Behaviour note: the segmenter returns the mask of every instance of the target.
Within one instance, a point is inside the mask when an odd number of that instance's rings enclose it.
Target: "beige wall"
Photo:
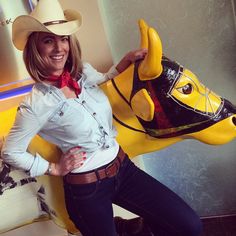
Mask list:
[[[99,70],[101,71],[105,71],[111,66],[112,62],[111,52],[108,43],[105,33],[98,5],[98,0],[60,0],[61,4],[62,4],[63,8],[70,8],[79,10],[83,17],[83,24],[81,29],[77,34],[81,44],[82,50],[82,55],[84,60],[89,62]]]
[[[82,14],[83,18],[83,24],[80,30],[77,35],[81,44],[82,52],[82,56],[83,60],[88,62],[92,64],[95,68],[104,73],[112,64],[112,58],[111,53],[105,33],[99,9],[97,0],[60,0],[61,3],[64,9],[76,9]],[[2,45],[3,48],[9,50],[15,59],[9,58],[9,63],[5,60],[6,64],[12,67],[8,70],[12,73],[4,73],[10,75],[9,80],[4,77],[4,84],[15,81],[19,81],[26,78],[28,75],[24,67],[21,52],[15,49],[12,45],[10,37],[11,37],[11,25],[7,25],[6,27],[0,27],[0,33],[8,35],[8,43],[4,37],[4,45]],[[7,19],[12,17],[12,21],[16,17],[21,14],[26,14],[27,11],[26,6],[28,4],[19,4],[18,0],[11,0],[13,1],[17,1],[13,4],[22,7],[13,11],[8,3],[8,0],[0,0],[0,6],[4,6],[3,10],[9,15],[3,16]],[[22,99],[18,97],[8,100],[0,101],[0,110],[4,110],[7,109],[15,104],[20,103],[18,102]],[[5,90],[9,90],[16,86],[17,87],[24,85],[21,81],[20,84],[12,84],[8,86],[0,88],[0,92]],[[0,68],[1,76],[7,67],[8,67],[3,63],[1,63]],[[2,38],[0,38],[0,45],[2,41]],[[15,62],[15,68],[14,66],[13,62]],[[7,55],[11,54],[6,52]],[[1,62],[4,62],[3,58]]]
[[[1,63],[0,66],[0,92],[6,91],[32,83],[32,80],[24,80],[29,78],[22,59],[22,52],[16,49],[13,45],[11,39],[11,33],[12,23],[17,16],[23,14],[27,14],[30,10],[29,4],[27,0],[0,0],[0,51],[1,51],[0,58]],[[77,35],[81,43],[82,49],[82,55],[84,60],[91,63],[94,67],[103,72],[107,70],[112,65],[112,59],[110,49],[109,49],[103,26],[98,7],[98,0],[93,0],[89,1],[83,0],[61,0],[62,8],[70,8],[79,10],[83,17],[83,26]]]

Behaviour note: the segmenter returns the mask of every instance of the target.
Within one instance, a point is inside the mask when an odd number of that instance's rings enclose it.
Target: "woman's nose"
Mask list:
[[[57,51],[60,51],[62,49],[62,45],[60,41],[55,41],[54,45],[54,49]]]

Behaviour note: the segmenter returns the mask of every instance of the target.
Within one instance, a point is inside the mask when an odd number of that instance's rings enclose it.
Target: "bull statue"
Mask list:
[[[119,132],[118,139],[120,144],[128,154],[132,157],[140,154],[152,152],[166,147],[171,144],[175,143],[184,139],[196,139],[207,144],[216,145],[224,144],[233,140],[236,136],[236,107],[227,100],[217,95],[200,83],[197,77],[189,70],[164,56],[162,52],[162,43],[157,33],[153,28],[149,28],[145,21],[140,19],[139,24],[141,36],[141,48],[148,48],[148,54],[144,61],[138,62],[132,65],[125,71],[111,81],[107,82],[103,88],[111,102],[116,126]]]
[[[141,154],[153,152],[185,139],[195,139],[207,144],[220,145],[228,143],[236,137],[236,107],[227,100],[217,95],[200,83],[194,74],[177,63],[163,56],[161,41],[156,31],[148,25],[141,19],[139,23],[141,38],[141,48],[148,48],[148,53],[143,61],[138,61],[112,80],[100,85],[108,97],[112,105],[115,125],[118,131],[118,142],[131,158]],[[13,168],[3,163],[0,169],[0,206],[4,205],[0,214],[0,233],[42,219],[52,219],[56,224],[65,229],[73,235],[79,233],[70,220],[65,209],[61,177],[45,176],[31,178],[24,172]],[[37,136],[30,142],[29,151],[33,154],[37,152],[49,161],[58,161],[60,153],[56,146]],[[14,121],[17,106],[0,113],[0,137],[6,136]],[[8,210],[13,207],[18,214],[9,214]],[[27,202],[28,207],[22,211],[22,201]]]

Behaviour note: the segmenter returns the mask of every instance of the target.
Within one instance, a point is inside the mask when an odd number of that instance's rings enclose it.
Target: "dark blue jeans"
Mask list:
[[[178,196],[165,186],[138,168],[126,157],[121,166],[119,172],[115,177],[103,179],[91,184],[73,185],[64,182],[65,198],[67,209],[71,219],[84,236],[113,236],[117,235],[115,229],[113,217],[113,212],[112,203],[116,204],[144,218],[150,227],[154,235],[163,236],[196,236],[200,234],[202,227],[201,221],[194,211]]]

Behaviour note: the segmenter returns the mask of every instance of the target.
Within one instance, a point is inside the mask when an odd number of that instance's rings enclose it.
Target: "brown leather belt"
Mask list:
[[[118,173],[120,166],[126,155],[122,149],[120,148],[118,153],[116,157],[111,163],[107,165],[103,168],[99,169],[86,173],[70,174],[66,174],[68,175],[64,176],[64,180],[68,183],[73,184],[86,184],[96,182],[97,180],[101,180],[105,178],[110,178],[114,176]]]

